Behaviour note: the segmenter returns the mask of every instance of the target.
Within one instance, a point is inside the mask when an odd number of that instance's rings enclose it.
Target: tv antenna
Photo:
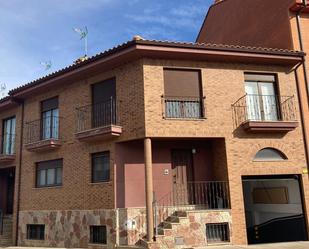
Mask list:
[[[45,70],[49,70],[52,66],[52,62],[50,61],[46,61],[48,62],[40,62],[41,65],[45,67]]]
[[[0,86],[0,96],[1,98],[5,96],[6,96],[6,88],[7,88],[5,83],[1,83]]]
[[[88,30],[86,25],[84,28],[85,29],[79,28],[73,28],[73,32],[74,31],[79,34],[80,38],[80,40],[84,40],[84,44],[85,48],[84,46],[85,52],[85,56],[89,55],[88,54],[88,38],[87,40]]]

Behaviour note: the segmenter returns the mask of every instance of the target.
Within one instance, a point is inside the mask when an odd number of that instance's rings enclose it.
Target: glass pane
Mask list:
[[[38,186],[42,186],[46,185],[46,170],[39,170],[38,173],[38,178],[37,176],[38,182]]]
[[[3,139],[2,142],[2,153],[7,155],[14,154],[15,152],[15,129],[16,123],[15,118],[13,118],[4,121]]]
[[[93,180],[94,182],[107,181],[109,180],[110,170],[109,160],[109,156],[105,155],[99,156],[96,155],[94,159],[93,160]]]
[[[268,121],[273,121],[278,120],[278,107],[277,100],[275,95],[275,91],[274,84],[272,83],[259,83],[260,91],[261,91],[263,107],[264,115],[264,119]]]
[[[47,111],[42,113],[42,139],[50,139],[51,137],[51,113],[52,115],[51,111]]]
[[[53,138],[58,139],[59,137],[59,111],[58,109],[54,109],[53,111],[52,109],[52,131],[51,138]]]
[[[56,184],[61,185],[62,183],[62,168],[57,168],[56,171]]]
[[[256,154],[254,159],[257,160],[273,161],[280,160],[285,160],[286,158],[281,152],[274,149],[269,148],[267,149],[263,149],[261,150]]]
[[[55,171],[57,170],[53,169],[48,169],[47,172],[47,185],[51,185],[55,184]]]
[[[258,91],[258,86],[257,82],[247,82],[249,81],[245,82],[245,91],[247,95],[246,97],[247,115],[247,119],[250,120],[261,120],[261,111],[259,98]]]

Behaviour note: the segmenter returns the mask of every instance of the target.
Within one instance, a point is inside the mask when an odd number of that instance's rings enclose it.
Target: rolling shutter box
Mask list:
[[[48,99],[41,102],[41,106],[42,112],[45,112],[53,109],[57,109],[58,107],[58,97],[53,97],[55,98]]]
[[[198,99],[201,95],[200,82],[201,77],[200,76],[200,71],[196,70],[192,70],[170,69],[164,69],[164,92],[166,96],[175,97],[198,97]]]

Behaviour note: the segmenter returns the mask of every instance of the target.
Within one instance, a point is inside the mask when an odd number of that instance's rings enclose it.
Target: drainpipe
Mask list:
[[[23,139],[23,133],[24,125],[23,127],[24,121],[24,101],[22,100],[14,100],[21,105],[21,120],[20,137],[19,156],[18,175],[17,197],[16,200],[17,200],[16,217],[16,226],[15,243],[16,247],[18,245],[19,219],[20,201],[20,197],[21,181],[21,177],[22,159]]]
[[[296,13],[296,17],[297,27],[299,41],[300,47],[300,51],[303,52],[304,52],[303,38],[301,30],[301,20],[300,15],[302,11],[306,8],[307,4],[307,0],[303,0],[303,5],[301,9]],[[306,86],[307,94],[307,98],[309,101],[309,92],[308,75],[307,70],[305,57],[303,57],[303,64],[304,78]]]

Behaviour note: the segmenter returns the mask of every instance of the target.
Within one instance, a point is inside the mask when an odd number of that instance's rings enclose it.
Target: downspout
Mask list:
[[[18,243],[19,225],[19,217],[20,203],[20,199],[21,181],[21,177],[22,159],[23,139],[24,121],[24,101],[22,100],[15,101],[21,104],[21,120],[20,137],[19,156],[18,180],[17,193],[17,204],[16,213],[17,211],[16,220],[16,225],[15,244],[17,247]]]
[[[300,15],[304,8],[305,9],[307,5],[307,0],[303,0],[303,5],[301,9],[296,13],[296,17],[297,27],[299,41],[300,47],[300,51],[303,52],[304,52],[303,38],[301,30],[301,20]],[[303,64],[304,78],[306,86],[307,100],[309,100],[309,92],[308,75],[307,70],[305,57],[303,57]]]

